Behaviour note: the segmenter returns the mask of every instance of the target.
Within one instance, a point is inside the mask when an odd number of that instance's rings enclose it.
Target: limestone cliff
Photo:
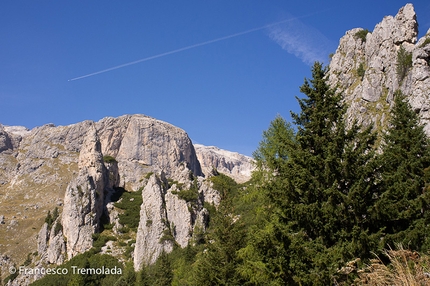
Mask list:
[[[89,127],[80,152],[78,164],[79,168],[79,173],[77,177],[73,179],[67,187],[64,200],[64,205],[62,217],[63,233],[67,240],[67,256],[69,259],[78,254],[84,252],[92,247],[92,235],[100,230],[100,220],[103,214],[105,207],[105,195],[108,191],[109,183],[109,179],[107,170],[103,162],[103,156],[101,152],[101,145],[94,125],[92,123]]]
[[[254,167],[252,158],[246,156],[238,153],[220,149],[214,146],[206,146],[198,144],[194,145],[197,155],[197,157],[202,167],[203,172],[206,174],[210,174],[214,168],[218,170],[218,171],[227,175],[233,178],[238,182],[242,183],[250,179],[252,171],[254,170]]]
[[[430,135],[429,91],[430,87],[430,35],[429,31],[422,39],[417,41],[418,31],[418,25],[415,11],[411,3],[401,8],[396,16],[387,16],[369,32],[361,28],[351,29],[340,40],[339,46],[332,58],[329,68],[329,83],[343,93],[345,101],[349,106],[346,119],[351,122],[355,119],[365,124],[373,122],[378,130],[382,130],[386,126],[393,99],[394,92],[399,89],[406,95],[412,107],[421,115],[422,121],[426,126],[426,132]]]
[[[45,264],[58,264],[91,248],[93,243],[93,234],[101,230],[102,220],[113,225],[112,234],[119,235],[123,227],[118,218],[124,211],[114,206],[120,190],[131,192],[142,190],[143,203],[140,207],[140,223],[136,235],[134,258],[136,267],[154,262],[162,250],[170,251],[175,243],[183,248],[192,241],[195,229],[204,232],[209,213],[204,207],[205,203],[217,205],[220,199],[218,193],[205,178],[194,147],[188,136],[183,130],[165,122],[143,115],[126,115],[116,118],[107,117],[97,122],[86,121],[66,126],[56,126],[49,124],[29,130],[24,127],[0,125],[0,253],[11,257],[11,261],[19,263],[25,260],[28,254],[37,251],[38,255],[32,259],[35,266],[40,267]],[[226,174],[245,176],[249,174],[239,154],[232,156],[226,151],[217,150],[210,161],[202,157],[206,171],[215,166]],[[57,206],[61,215],[49,224],[44,222],[48,211],[52,211]],[[110,241],[111,250],[120,257],[125,251]],[[16,281],[32,281],[38,277],[18,277]]]

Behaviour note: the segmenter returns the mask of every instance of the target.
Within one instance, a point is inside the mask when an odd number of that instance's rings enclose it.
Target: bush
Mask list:
[[[56,235],[61,231],[63,230],[63,227],[61,223],[59,222],[57,222],[54,229],[54,235]]]
[[[116,159],[112,156],[108,155],[104,155],[106,156],[103,156],[103,161],[106,163],[117,163]]]
[[[363,41],[361,42],[366,42],[366,37],[369,32],[367,29],[362,29],[364,30],[361,30],[357,32],[356,31],[355,37],[360,39]]]
[[[115,203],[115,206],[125,211],[119,215],[119,223],[125,226],[124,229],[127,227],[135,231],[137,230],[139,224],[140,218],[140,207],[143,202],[142,195],[142,190],[140,189],[136,192],[130,192],[124,191],[122,194],[122,201]]]
[[[405,47],[401,46],[398,52],[397,57],[397,74],[400,82],[402,82],[407,73],[412,66],[412,53],[407,52],[404,48]]]
[[[364,76],[365,72],[364,64],[362,63],[361,62],[357,70],[357,74],[361,79],[362,80]]]

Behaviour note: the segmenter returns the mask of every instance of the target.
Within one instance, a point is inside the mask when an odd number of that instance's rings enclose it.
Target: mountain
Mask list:
[[[206,146],[199,144],[194,144],[194,146],[196,153],[198,159],[201,164],[203,173],[206,175],[210,174],[213,169],[228,175],[234,179],[238,182],[244,182],[250,179],[251,173],[254,168],[253,163],[253,159],[247,156],[234,152],[223,150],[217,147],[213,146]]]
[[[97,122],[86,121],[66,126],[56,126],[49,124],[29,130],[18,126],[0,126],[0,275],[3,280],[13,265],[31,265],[34,269],[66,262],[89,250],[105,253],[115,257],[121,262],[131,262],[134,270],[153,263],[164,253],[170,252],[177,247],[184,248],[206,231],[212,210],[219,205],[221,197],[212,180],[215,169],[241,182],[248,180],[254,167],[251,158],[211,146],[193,145],[185,131],[170,124],[144,115],[126,115],[115,118],[107,117]],[[343,99],[348,107],[346,120],[351,123],[355,120],[366,125],[373,123],[376,131],[383,133],[387,126],[394,95],[400,89],[425,125],[426,132],[430,136],[430,110],[429,106],[430,74],[430,31],[418,40],[418,25],[413,5],[408,3],[394,16],[387,16],[371,30],[356,28],[346,32],[329,64],[328,83],[343,94]],[[18,275],[11,285],[27,285],[42,275]]]
[[[185,131],[170,124],[144,115],[125,115],[117,118],[108,117],[96,122],[86,121],[66,126],[56,126],[49,124],[29,130],[24,127],[0,126],[0,218],[0,266],[3,274],[8,273],[8,267],[15,263],[19,265],[24,260],[32,259],[37,267],[49,264],[60,264],[93,247],[94,236],[108,225],[112,227],[112,233],[119,236],[129,226],[122,222],[120,217],[131,207],[138,209],[132,215],[136,217],[135,225],[127,242],[134,241],[134,262],[136,269],[145,264],[153,263],[163,251],[170,252],[174,244],[185,247],[192,238],[196,227],[200,231],[205,229],[208,217],[207,204],[218,205],[219,196],[202,170],[211,170],[215,163],[220,166],[220,171],[239,176],[242,181],[249,178],[251,167],[248,157],[217,149],[216,160],[199,161],[194,146]],[[30,276],[17,279],[20,283],[27,284],[37,276]],[[130,197],[126,203],[124,196],[138,194],[135,205]],[[123,209],[116,207],[117,203],[131,205]],[[119,256],[125,252],[124,248],[116,247]],[[228,162],[228,168],[223,164],[214,162]],[[204,146],[199,145],[198,150],[205,150]]]
[[[370,31],[362,28],[356,28],[348,31],[340,40],[338,48],[332,56],[329,68],[329,81],[332,87],[337,87],[338,91],[343,92],[344,100],[349,106],[347,115],[349,123],[356,119],[365,124],[374,123],[376,130],[383,130],[387,124],[390,110],[393,104],[393,96],[396,90],[401,90],[415,111],[420,115],[422,122],[425,126],[426,133],[430,136],[430,102],[429,98],[430,80],[430,30],[420,39],[418,39],[418,24],[416,14],[412,4],[407,4],[399,10],[396,16],[387,16]]]

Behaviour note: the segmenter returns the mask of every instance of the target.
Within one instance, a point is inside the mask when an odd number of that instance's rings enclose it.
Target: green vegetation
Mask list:
[[[117,163],[117,161],[114,157],[109,155],[105,155],[104,157],[103,155],[103,161],[106,163]]]
[[[424,277],[429,270],[429,257],[418,253],[429,252],[430,246],[430,143],[416,114],[399,91],[395,93],[393,106],[386,129],[373,131],[373,126],[364,127],[354,122],[347,126],[342,94],[327,85],[327,69],[316,62],[312,69],[312,79],[306,79],[300,89],[304,98],[297,98],[301,109],[300,113],[292,113],[292,124],[278,116],[271,122],[254,154],[256,168],[249,183],[240,184],[215,170],[209,179],[222,198],[220,204],[215,207],[205,201],[204,206],[209,210],[210,220],[207,226],[196,225],[190,245],[182,249],[174,243],[172,253],[162,253],[154,265],[144,265],[139,272],[135,272],[131,263],[131,255],[136,241],[126,232],[136,231],[142,201],[141,192],[120,192],[122,200],[114,204],[125,212],[120,216],[120,223],[124,224],[118,246],[125,247],[125,261],[123,276],[44,277],[41,285],[53,285],[50,279],[58,278],[55,284],[68,285],[75,283],[90,285],[149,285],[360,285],[364,283],[375,283],[369,285],[418,285],[427,282]],[[94,248],[71,262],[86,266],[103,262],[112,265],[119,262],[109,256],[111,260],[97,253],[106,242],[116,238],[103,233],[94,235]],[[191,175],[193,182],[189,190],[185,190],[176,182],[169,180],[169,186],[176,184],[178,189],[175,194],[194,208],[199,196],[197,180]],[[160,242],[168,240],[173,242],[174,224],[166,229]],[[372,107],[388,112],[388,105],[376,102]],[[400,243],[411,250],[391,250]],[[145,224],[151,225],[152,221],[148,219]],[[410,281],[401,284],[396,281]]]
[[[129,192],[124,190],[120,191],[121,195],[121,201],[116,201],[115,206],[125,211],[119,215],[119,222],[126,227],[136,232],[139,224],[140,216],[140,208],[143,201],[142,196],[142,189],[137,190],[139,191],[133,192]],[[127,229],[122,229],[125,230]]]
[[[407,52],[403,46],[400,46],[400,48],[397,55],[397,73],[399,80],[399,82],[402,82],[410,68],[412,67],[412,53]]]
[[[196,178],[193,178],[193,182],[190,188],[190,189],[187,190],[173,191],[172,190],[172,194],[176,194],[179,198],[186,201],[187,202],[191,203],[193,205],[197,202],[199,195],[198,189],[197,180]],[[177,184],[178,188],[182,188],[184,186],[181,184]]]
[[[369,32],[368,29],[365,29],[361,30],[355,33],[355,37],[361,39],[362,42],[366,42],[366,37]]]
[[[365,69],[364,64],[362,61],[359,65],[358,69],[357,70],[357,75],[361,78],[359,79],[363,80],[365,73]]]
[[[59,216],[59,212],[57,206],[54,210],[52,216],[50,211],[48,211],[47,216],[45,219],[45,223],[49,224],[48,225],[48,229],[49,229],[53,226],[52,225],[56,220]]]
[[[76,256],[64,264],[57,267],[57,269],[68,269],[68,274],[55,274],[47,275],[41,279],[36,281],[31,284],[33,286],[40,286],[75,285],[116,285],[115,283],[122,277],[123,271],[123,265],[115,258],[109,255],[94,254],[90,252],[86,252]],[[106,274],[106,272],[99,274],[81,274],[73,273],[73,266],[76,272],[78,268],[81,269],[117,269],[117,274]]]
[[[430,44],[430,37],[426,37],[425,41],[420,45],[420,48],[422,48],[429,44]]]

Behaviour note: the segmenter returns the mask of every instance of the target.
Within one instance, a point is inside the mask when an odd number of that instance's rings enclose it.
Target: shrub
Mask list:
[[[63,227],[61,223],[59,222],[57,222],[54,229],[54,235],[56,235],[61,231],[63,230]]]
[[[103,161],[106,163],[117,163],[116,159],[112,156],[108,155],[104,155],[106,156],[103,156]]]
[[[142,195],[142,190],[140,189],[136,192],[130,192],[124,191],[122,194],[122,201],[115,203],[115,206],[125,211],[119,215],[119,223],[135,231],[136,231],[139,224],[140,218],[140,207],[143,202]]]
[[[363,41],[361,42],[366,42],[366,37],[369,32],[367,29],[362,29],[364,30],[361,30],[355,33],[355,37],[360,39]]]
[[[400,82],[402,82],[407,73],[412,66],[412,53],[407,52],[404,48],[405,47],[401,46],[398,52],[397,57],[397,74]]]
[[[357,70],[357,74],[361,79],[362,80],[364,76],[365,72],[364,64],[361,62]]]
[[[420,48],[422,48],[429,44],[430,44],[430,37],[427,37],[424,42],[420,45]]]

